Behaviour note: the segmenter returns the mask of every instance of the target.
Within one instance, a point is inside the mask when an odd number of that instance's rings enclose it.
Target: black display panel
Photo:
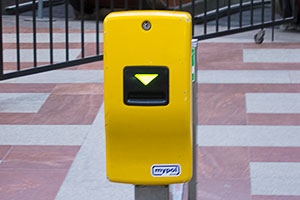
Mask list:
[[[124,103],[127,105],[153,106],[165,105],[169,105],[169,70],[167,67],[147,66],[129,66],[124,68]]]

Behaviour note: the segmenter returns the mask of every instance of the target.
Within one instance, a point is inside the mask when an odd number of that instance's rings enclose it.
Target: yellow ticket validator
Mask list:
[[[192,91],[191,68],[191,45],[192,25],[191,16],[185,12],[163,11],[130,11],[110,13],[104,20],[104,106],[105,114],[107,178],[111,181],[139,185],[165,185],[175,183],[188,182],[192,175]]]

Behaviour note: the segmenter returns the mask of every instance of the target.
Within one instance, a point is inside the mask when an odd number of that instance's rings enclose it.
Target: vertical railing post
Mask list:
[[[69,61],[69,12],[68,10],[69,0],[65,0],[65,43],[66,57],[66,61]]]
[[[203,21],[204,27],[204,35],[208,34],[207,33],[207,0],[204,0],[204,23]]]
[[[262,0],[261,7],[262,11],[261,9],[261,23],[264,24],[265,12],[265,7],[264,9],[265,5],[265,0]]]
[[[110,8],[113,13],[114,10],[114,0],[110,0]]]
[[[272,14],[272,40],[271,38],[272,42],[274,41],[275,29],[274,31],[275,25],[274,26],[275,19],[275,8],[276,10],[275,3],[276,5],[275,0],[271,0]]]
[[[192,0],[192,9],[191,13],[192,17],[192,36],[194,36],[194,31],[195,19],[194,21],[195,15],[195,0]]]
[[[181,12],[182,8],[182,0],[179,0],[179,9]]]
[[[188,188],[188,199],[191,200],[196,200],[197,196],[197,141],[196,143],[197,133],[198,116],[197,107],[197,56],[198,40],[193,38],[192,43],[192,79],[193,99],[193,149],[193,174],[192,178],[189,183]]]
[[[124,9],[127,10],[128,10],[128,0],[124,0]],[[111,7],[112,9],[112,6]]]
[[[243,2],[244,1],[240,0],[239,15],[239,27],[242,28],[243,24],[242,26],[243,22]]]
[[[37,37],[36,20],[36,1],[34,0],[32,0],[32,15],[33,21],[32,19],[33,27],[33,63],[34,67],[37,67]]]
[[[251,0],[250,11],[251,15],[250,13],[250,24],[253,25],[254,23],[254,5],[253,7],[254,0]]]
[[[293,12],[292,16],[294,17],[294,21],[295,23],[297,19],[299,14],[300,14],[300,13],[296,11],[299,9],[299,4],[298,6],[299,0],[297,3],[297,0],[294,0],[292,7],[292,12]]]
[[[100,52],[99,47],[99,42],[100,44],[99,37],[99,17],[100,19],[99,14],[99,7],[100,9],[99,4],[99,0],[95,0],[96,18],[96,53],[98,56]]]
[[[53,44],[53,7],[52,0],[49,0],[49,42],[50,48],[49,46],[50,53],[49,51],[50,55],[50,64],[53,64],[54,60]]]
[[[219,0],[216,0],[216,32],[219,32],[219,2],[220,4]]]
[[[17,58],[16,56],[17,64],[17,71],[20,71],[20,33],[19,12],[19,0],[17,0],[15,1],[16,5],[16,54]]]
[[[84,58],[85,56],[85,48],[84,46],[85,44],[84,39],[85,41],[84,34],[84,0],[80,0],[80,11],[81,27],[81,58]]]
[[[227,10],[228,8],[227,13],[227,30],[230,30],[231,28],[231,11],[230,13],[231,5],[231,0],[228,0]]]
[[[138,10],[142,10],[143,6],[143,1],[142,0],[138,0]]]

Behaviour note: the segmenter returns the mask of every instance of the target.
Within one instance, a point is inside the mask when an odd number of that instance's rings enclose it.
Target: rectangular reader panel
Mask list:
[[[110,181],[140,185],[162,185],[185,182],[189,181],[192,175],[192,93],[191,70],[191,16],[185,12],[161,11],[130,11],[110,13],[104,20],[104,94],[107,168],[107,177]]]
[[[124,103],[127,105],[153,106],[163,105],[167,105],[169,102],[169,71],[167,67],[159,67],[142,66],[138,67],[125,67],[124,70]]]

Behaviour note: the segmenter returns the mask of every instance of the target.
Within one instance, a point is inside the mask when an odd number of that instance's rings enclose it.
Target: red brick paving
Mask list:
[[[250,189],[250,180],[244,179],[246,180],[232,180],[207,179],[198,179],[197,190],[197,199],[200,200],[251,200]]]
[[[78,65],[76,69],[81,70],[103,70],[103,61],[98,61],[100,62],[95,62],[87,64],[82,65]],[[72,69],[71,67],[70,69]]]
[[[247,123],[245,105],[245,95],[241,93],[203,93],[199,92],[198,95],[198,124],[201,125],[244,125]]]
[[[7,83],[1,83],[0,92],[1,93],[51,93],[51,92],[56,85],[57,84],[25,84]]]
[[[249,150],[249,156],[250,162],[300,162],[300,147],[250,147]]]
[[[249,125],[300,125],[300,114],[260,114],[252,113],[247,115]]]
[[[39,124],[56,125],[60,124],[69,125],[73,124],[74,125],[85,125],[92,124],[96,116],[103,101],[103,95],[56,95],[54,94],[49,97],[39,111],[34,117],[31,124]]]
[[[86,83],[78,84],[11,84],[3,83],[0,88],[0,92],[5,93],[51,93],[50,97],[46,101],[38,112],[38,113],[0,113],[0,124],[20,125],[39,124],[49,125],[50,124],[60,125],[73,124],[92,124],[97,113],[103,101],[103,84],[84,84]]]
[[[84,56],[86,57],[93,56],[97,54],[96,49],[96,44],[94,43],[87,43],[83,46],[85,47],[84,52]],[[102,53],[103,51],[103,44],[101,44],[103,43],[99,44],[99,52]],[[80,54],[76,57],[78,58],[81,58],[82,54]]]
[[[215,44],[207,43],[199,43],[198,46],[198,69],[207,69],[213,67],[223,68],[226,63],[234,64],[237,63],[242,63],[242,50],[243,45],[241,44],[235,45],[237,44],[225,44],[219,43]],[[216,56],[216,52],[218,52],[217,54]]]
[[[219,180],[230,180],[249,179],[249,165],[248,152],[248,148],[242,147],[199,147],[198,149],[197,172],[197,176],[198,180],[206,179]]]
[[[4,65],[3,63],[4,70],[10,70],[17,71],[17,63],[13,62],[4,62]],[[20,64],[20,68],[21,70],[24,69],[32,68],[34,65],[34,63],[32,62],[23,62]],[[37,62],[37,66],[43,66],[48,65],[51,63],[49,62]]]
[[[103,95],[103,84],[57,84],[55,88],[53,89],[52,93],[55,94],[74,95]]]
[[[300,114],[277,114],[255,113],[246,113],[245,98],[245,93],[300,93],[300,84],[198,84],[198,124],[201,125],[300,125]]]
[[[0,159],[5,154],[7,154],[5,158],[0,165],[0,194],[1,200],[9,200],[16,199],[20,200],[37,199],[53,200],[55,197],[77,153],[80,147],[78,146],[0,146]]]
[[[300,93],[300,84],[198,84],[198,93]]]
[[[0,160],[3,160],[11,148],[11,146],[9,145],[2,145],[4,146],[0,146]]]
[[[10,169],[6,169],[0,168],[0,192],[1,200],[11,200],[15,199],[20,200],[36,200],[40,199],[47,200],[51,200],[55,199],[55,197],[68,171],[67,169],[32,169],[16,169],[12,168]]]
[[[276,195],[271,196],[257,195],[253,195],[252,198],[252,200],[300,200],[300,196],[274,196]]]
[[[80,147],[78,146],[13,146],[10,152],[3,161],[0,166],[0,169],[6,168],[19,169],[69,169]]]
[[[34,113],[0,113],[0,125],[27,125],[31,123],[33,119],[36,114]]]
[[[268,44],[266,43],[259,45],[248,43],[199,43],[198,48],[198,68],[202,70],[300,70],[300,66],[299,63],[244,63],[242,57],[243,49],[299,49],[300,43],[274,43]]]

